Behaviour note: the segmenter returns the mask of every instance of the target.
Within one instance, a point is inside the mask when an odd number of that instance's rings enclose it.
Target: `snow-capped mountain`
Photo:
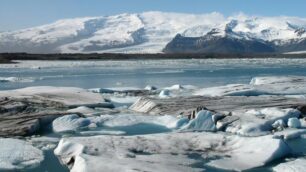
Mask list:
[[[186,48],[192,52],[208,52],[204,49],[211,49],[208,51],[220,51],[220,47],[237,44],[238,50],[242,48],[247,52],[251,50],[258,51],[258,45],[260,50],[264,47],[268,52],[301,51],[306,51],[306,19],[294,17],[259,17],[247,16],[242,14],[225,18],[221,13],[213,13],[200,15],[176,13],[154,12],[147,12],[136,14],[123,14],[111,16],[93,17],[70,19],[61,20],[54,23],[37,27],[10,32],[4,32],[0,33],[0,52],[18,52],[41,53],[82,53],[105,52],[132,53],[156,53],[164,51],[167,52],[184,52]],[[230,46],[228,51],[233,51]],[[209,44],[210,48],[206,48]]]

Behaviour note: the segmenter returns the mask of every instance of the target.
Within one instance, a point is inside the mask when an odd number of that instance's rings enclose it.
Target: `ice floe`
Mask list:
[[[28,168],[32,168],[38,166],[44,159],[43,152],[24,141],[16,139],[6,138],[0,138],[0,171],[17,170]]]
[[[93,106],[93,107],[97,106],[106,107],[112,107],[112,105],[104,100],[104,99],[100,94],[96,94],[88,91],[84,89],[72,87],[60,87],[44,86],[41,86],[37,87],[29,87],[20,89],[5,91],[0,91],[0,96],[2,97],[29,98],[39,98],[53,101],[62,103],[68,106],[75,107],[84,105],[89,107]]]
[[[78,115],[74,114],[72,115],[68,115],[61,117],[55,119],[52,123],[52,128],[54,132],[64,132],[75,131],[85,127],[88,127],[91,123],[91,121],[87,118],[80,118]]]
[[[212,96],[248,96],[271,95],[306,95],[306,77],[289,76],[287,77],[256,77],[251,80],[250,84],[229,84],[231,85],[213,87],[200,89],[195,91],[193,95]]]
[[[62,161],[70,167],[72,172],[87,171],[97,171],[101,169],[108,171],[132,171],[136,169],[140,171],[151,171],[152,169],[160,171],[204,171],[198,168],[193,164],[200,163],[205,164],[204,159],[213,159],[207,165],[224,169],[235,170],[244,170],[262,166],[276,159],[284,157],[290,152],[288,147],[282,139],[278,139],[271,136],[248,138],[236,136],[229,136],[219,133],[200,133],[188,132],[186,133],[174,133],[132,136],[104,136],[80,137],[65,138],[61,140],[54,152]],[[202,158],[195,159],[192,154],[197,155]],[[217,154],[219,158],[215,159]]]
[[[300,128],[301,127],[301,123],[299,119],[295,117],[296,118],[289,118],[288,120],[288,124],[287,122],[288,127],[293,128]]]
[[[268,108],[264,108],[264,109],[251,110],[241,111],[236,111],[232,112],[232,116],[237,118],[229,123],[228,122],[226,127],[224,126],[225,127],[225,131],[228,132],[234,133],[246,136],[254,136],[265,135],[269,133],[273,130],[276,121],[281,120],[285,121],[286,124],[289,118],[296,118],[300,116],[300,111],[293,109]],[[232,118],[231,116],[227,117],[226,115],[225,119],[228,118]]]
[[[195,118],[190,121],[187,125],[182,128],[185,129],[190,130],[203,131],[216,131],[216,126],[214,120],[213,121],[214,116],[212,112],[206,110],[202,110],[197,113]]]
[[[306,159],[304,158],[300,158],[286,162],[280,164],[274,167],[273,166],[273,171],[276,172],[304,172],[306,168]]]
[[[0,77],[0,82],[34,82],[35,80],[34,78],[30,77],[26,77],[22,78],[18,77]]]

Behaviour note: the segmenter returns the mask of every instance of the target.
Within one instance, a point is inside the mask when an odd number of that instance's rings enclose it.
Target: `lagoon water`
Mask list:
[[[86,88],[133,87],[143,88],[147,85],[151,85],[159,87],[164,87],[176,84],[187,85],[194,85],[200,87],[208,87],[228,84],[241,83],[249,83],[251,79],[256,76],[285,76],[289,75],[306,76],[306,59],[276,59],[269,58],[265,59],[207,59],[197,60],[193,59],[187,60],[140,60],[118,61],[18,61],[14,64],[0,64],[0,90],[16,89],[31,86],[68,86]],[[39,167],[32,169],[26,169],[22,171],[68,171],[68,169],[60,164],[58,160],[51,151],[45,152],[45,159]],[[250,172],[265,171],[271,171],[271,167],[280,162],[274,162],[266,166],[249,170]],[[205,163],[200,163],[200,168],[204,168],[211,171],[226,171],[202,165]],[[159,131],[163,133],[168,131]]]
[[[206,87],[236,83],[248,83],[252,77],[259,76],[266,76],[291,75],[306,76],[306,59],[278,59],[268,58],[266,59],[204,59],[198,60],[194,59],[186,60],[141,60],[119,61],[19,61],[15,64],[4,64],[0,65],[0,90],[14,89],[32,86],[68,86],[85,88],[129,87],[137,87],[142,88],[148,85],[153,85],[159,87],[163,87],[175,84],[190,85],[194,85],[200,87]]]

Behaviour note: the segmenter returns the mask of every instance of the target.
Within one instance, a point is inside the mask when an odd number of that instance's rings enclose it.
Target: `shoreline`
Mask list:
[[[198,53],[190,54],[182,54],[184,53],[176,54],[127,54],[105,53],[99,54],[95,53],[91,54],[39,54],[17,53],[0,53],[0,64],[12,64],[14,60],[58,60],[62,61],[73,60],[79,60],[83,61],[94,60],[104,61],[115,60],[168,60],[193,59],[256,59],[273,58],[298,59],[302,59],[306,58],[306,54],[207,54],[209,53],[203,54],[196,54]]]

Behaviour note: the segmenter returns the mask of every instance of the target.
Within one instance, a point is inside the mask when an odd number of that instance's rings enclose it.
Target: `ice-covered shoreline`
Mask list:
[[[300,58],[254,58],[250,59],[246,58],[228,59],[183,59],[170,60],[168,59],[160,60],[101,60],[48,60],[15,60],[16,63],[8,64],[1,64],[0,68],[30,68],[34,70],[37,69],[56,67],[57,68],[70,67],[68,68],[79,67],[108,67],[112,68],[121,67],[129,68],[130,67],[134,68],[136,67],[140,67],[144,68],[157,66],[163,68],[169,68],[174,67],[176,68],[190,66],[201,66],[205,65],[228,66],[241,66],[264,65],[269,65],[273,66],[284,65],[294,65],[298,64],[301,65],[306,64],[306,59]]]
[[[175,85],[166,87],[150,86],[143,88],[135,88],[127,87],[84,89],[69,87],[31,87],[7,91],[0,91],[0,134],[1,151],[12,151],[4,144],[17,142],[16,154],[0,156],[0,168],[5,170],[20,169],[28,170],[37,168],[45,158],[43,152],[53,150],[63,165],[68,166],[71,172],[98,171],[102,168],[108,171],[125,171],[129,170],[148,171],[152,170],[165,171],[199,171],[215,169],[241,171],[261,167],[268,169],[267,165],[288,157],[299,157],[296,161],[272,164],[273,169],[278,170],[284,166],[298,170],[306,166],[301,163],[306,154],[306,123],[306,78],[299,76],[284,76],[280,77],[254,77],[250,84],[203,88],[190,85]],[[27,157],[23,157],[18,151],[32,151]],[[6,138],[6,137],[20,136],[16,138]],[[20,143],[25,142],[26,146]]]

